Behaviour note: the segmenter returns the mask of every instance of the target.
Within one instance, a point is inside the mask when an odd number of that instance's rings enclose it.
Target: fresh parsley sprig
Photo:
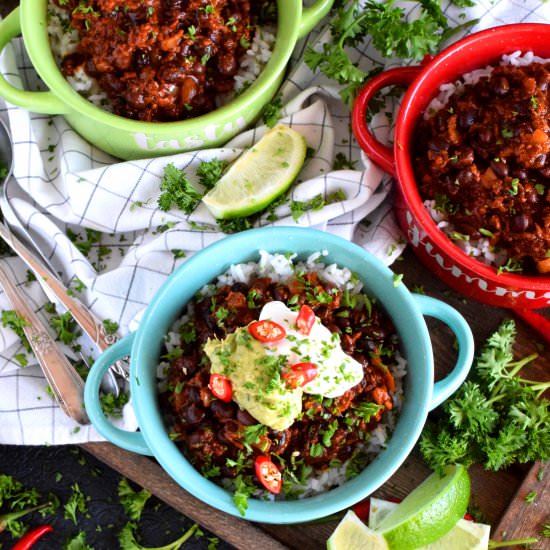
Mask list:
[[[322,46],[322,51],[316,51],[311,47],[307,49],[304,58],[305,62],[313,71],[318,70],[327,77],[343,85],[340,93],[344,102],[350,106],[359,89],[377,70],[365,74],[350,58],[345,47],[355,47],[369,36],[374,47],[384,56],[390,58],[395,57],[407,60],[420,61],[426,54],[435,53],[447,38],[465,25],[451,28],[438,0],[422,0],[418,1],[419,15],[408,22],[404,8],[395,6],[395,0],[386,0],[382,2],[371,0],[366,1],[352,0],[338,2],[331,24],[331,31],[334,39]],[[471,0],[454,0],[454,4],[460,7],[475,5]],[[464,24],[471,25],[473,21]]]
[[[178,208],[189,214],[196,208],[202,196],[192,185],[183,171],[177,168],[173,163],[168,163],[165,168],[163,177],[160,184],[160,189],[161,193],[158,199],[158,205],[161,210],[167,211],[174,205]]]
[[[539,460],[544,461],[550,458],[550,401],[541,396],[550,386],[550,382],[530,381],[519,376],[520,370],[538,356],[533,354],[518,361],[514,360],[513,349],[516,333],[515,323],[510,320],[502,323],[498,329],[487,341],[476,360],[470,376],[451,399],[445,402],[441,408],[442,416],[427,424],[420,438],[420,449],[427,464],[435,470],[439,470],[448,464],[461,463],[465,465],[480,464],[487,470],[497,471],[514,463],[523,463]]]

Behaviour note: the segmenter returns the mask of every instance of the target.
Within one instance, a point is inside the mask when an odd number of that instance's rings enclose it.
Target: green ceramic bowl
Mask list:
[[[46,19],[48,0],[21,0],[20,6],[11,12],[0,24],[0,53],[13,38],[22,35],[27,52],[35,69],[50,91],[41,92],[21,90],[12,86],[0,74],[0,96],[9,102],[33,112],[64,115],[68,123],[87,140],[106,152],[123,159],[132,159],[166,155],[196,149],[218,146],[236,135],[257,118],[263,106],[270,101],[282,82],[287,63],[298,39],[306,34],[327,14],[334,0],[317,0],[305,8],[298,0],[277,0],[278,10],[278,20],[276,41],[272,56],[257,80],[243,93],[230,103],[210,113],[185,121],[161,123],[135,121],[109,113],[94,105],[74,91],[57,66],[49,44]]]

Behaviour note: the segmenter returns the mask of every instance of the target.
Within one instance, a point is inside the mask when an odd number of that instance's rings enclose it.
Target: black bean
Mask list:
[[[205,410],[201,406],[194,403],[191,403],[184,411],[184,416],[189,424],[198,424],[202,422],[205,416]]]
[[[231,289],[234,292],[240,292],[246,295],[248,293],[249,289],[249,285],[246,284],[241,282],[236,282],[232,284]]]
[[[475,122],[477,115],[476,110],[472,109],[468,109],[461,111],[458,115],[458,120],[457,120],[459,127],[464,129],[468,128]]]
[[[489,128],[482,128],[479,132],[478,136],[481,143],[486,145],[491,143],[493,140],[493,133],[491,129]]]
[[[533,160],[533,167],[536,168],[544,168],[546,162],[546,158],[547,158],[546,154],[538,154]]]
[[[493,159],[490,164],[493,171],[496,175],[502,178],[506,177],[508,174],[508,166],[506,163],[499,159]]]
[[[471,170],[467,169],[462,169],[459,173],[457,177],[457,180],[460,185],[466,185],[471,183],[475,181],[475,177]]]
[[[502,96],[507,94],[510,88],[510,85],[507,78],[503,76],[498,76],[493,79],[493,87],[496,94]]]
[[[216,400],[211,403],[210,408],[213,414],[218,418],[222,420],[225,419],[229,419],[234,417],[234,409],[232,403],[227,403],[220,400]]]
[[[510,225],[511,230],[515,232],[523,232],[527,230],[530,224],[529,218],[525,213],[521,213],[515,215],[511,218]]]
[[[444,139],[440,137],[437,136],[433,138],[428,142],[428,148],[433,151],[438,152],[448,149],[450,144]]]
[[[253,425],[258,423],[256,419],[250,415],[247,411],[238,408],[236,416],[237,420],[242,424],[246,426],[248,426]]]
[[[527,171],[528,170],[520,169],[516,169],[512,171],[512,176],[521,180],[524,180],[528,179],[529,175]]]

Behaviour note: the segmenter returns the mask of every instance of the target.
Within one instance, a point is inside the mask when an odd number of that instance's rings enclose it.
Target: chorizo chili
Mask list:
[[[218,288],[213,295],[194,299],[191,306],[192,316],[180,329],[178,352],[170,362],[167,374],[167,388],[159,397],[171,427],[171,436],[194,466],[206,476],[218,480],[247,475],[261,488],[260,482],[255,476],[255,461],[260,456],[268,456],[285,480],[285,471],[296,477],[302,472],[320,471],[358,456],[358,450],[381,420],[383,412],[394,407],[389,393],[396,388],[389,366],[396,363],[397,337],[391,320],[369,299],[357,300],[334,286],[320,280],[316,273],[307,273],[290,279],[286,284],[275,282],[268,277],[259,277],[246,284],[240,282]],[[339,335],[343,350],[362,364],[364,376],[361,382],[340,396],[332,399],[303,394],[302,413],[288,429],[279,432],[261,424],[233,401],[227,402],[216,398],[209,386],[211,362],[201,349],[210,338],[223,339],[226,335],[257,320],[264,304],[274,300],[282,301],[297,311],[305,303],[332,332]],[[315,375],[316,366],[302,363],[295,373],[302,377]]]
[[[422,197],[435,201],[436,209],[443,212],[454,228],[453,238],[474,241],[484,238],[489,240],[492,252],[505,254],[505,262],[500,269],[528,274],[550,274],[550,63],[533,62],[527,65],[497,65],[489,75],[454,92],[445,106],[434,114],[422,120],[418,128],[415,167]]]
[[[255,26],[261,13],[265,13],[275,3],[270,1],[226,0],[55,0],[56,4],[69,13],[71,26],[78,31],[80,39],[76,51],[65,56],[60,67],[66,76],[74,75],[77,69],[82,68],[89,77],[94,78],[108,97],[114,113],[128,118],[145,121],[175,121],[190,118],[214,110],[219,96],[233,91],[240,60],[253,40]]]

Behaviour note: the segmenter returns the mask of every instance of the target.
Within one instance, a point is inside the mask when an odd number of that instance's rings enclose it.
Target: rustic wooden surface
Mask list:
[[[256,525],[219,512],[204,504],[179,487],[158,465],[153,459],[130,453],[108,443],[84,444],[84,449],[150,491],[183,514],[196,521],[236,547],[248,550],[252,548],[316,550],[322,548],[336,523],[309,525]],[[550,465],[536,464],[515,467],[499,472],[485,472],[479,467],[471,467],[472,488],[471,507],[480,512],[486,522],[492,525],[491,538],[495,540],[540,536],[541,527],[550,520]],[[427,294],[443,300],[457,308],[471,325],[478,346],[497,328],[502,319],[513,317],[509,311],[472,302],[449,290],[418,262],[409,249],[393,267],[396,272],[404,274],[404,282],[411,289],[420,284]],[[430,473],[416,450],[395,474],[375,495],[381,497],[403,497]],[[541,355],[531,368],[530,377],[546,381],[550,375],[550,355],[548,347],[537,333],[517,319],[519,337],[515,348],[519,356],[536,351]],[[440,323],[429,321],[438,375],[444,373],[453,363],[449,331]],[[1,0],[0,15],[6,15],[18,4],[18,0]],[[550,539],[540,538],[538,543],[531,546],[532,550],[550,550]],[[524,497],[531,492],[536,492],[535,503],[528,504]]]

